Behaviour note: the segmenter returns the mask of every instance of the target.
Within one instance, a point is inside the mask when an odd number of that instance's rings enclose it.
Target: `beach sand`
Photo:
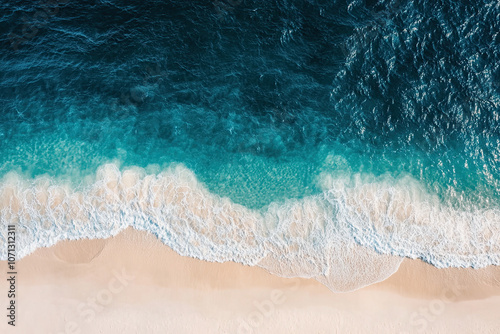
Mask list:
[[[6,315],[0,326],[0,333],[144,333],[430,333],[500,333],[500,266],[481,269],[438,269],[421,261],[405,259],[397,272],[385,281],[349,293],[334,293],[313,279],[276,277],[257,267],[250,267],[235,263],[211,263],[178,255],[150,234],[129,228],[115,237],[104,240],[82,240],[61,242],[52,247],[41,249],[17,262],[17,316],[15,328],[7,325]],[[7,314],[7,280],[0,282],[4,313]],[[2,270],[7,273],[6,262],[2,260]]]

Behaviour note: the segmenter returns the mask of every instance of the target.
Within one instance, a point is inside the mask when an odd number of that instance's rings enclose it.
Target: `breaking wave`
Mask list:
[[[107,238],[128,227],[151,232],[179,254],[216,262],[233,261],[253,266],[260,266],[275,274],[290,277],[313,277],[335,291],[350,291],[385,279],[397,270],[403,257],[420,258],[438,267],[481,267],[500,264],[500,213],[499,209],[455,208],[429,193],[413,177],[405,176],[396,179],[389,176],[380,177],[358,174],[341,176],[324,173],[318,178],[318,185],[323,191],[319,194],[272,203],[262,209],[251,209],[210,192],[196,177],[192,171],[178,163],[151,174],[151,168],[121,168],[116,164],[107,164],[100,167],[92,180],[78,186],[70,185],[49,177],[26,179],[15,173],[10,173],[3,177],[0,187],[1,241],[6,242],[7,224],[17,224],[18,257],[26,256],[38,248],[50,246],[61,240]],[[0,254],[3,261],[8,256],[3,248]]]

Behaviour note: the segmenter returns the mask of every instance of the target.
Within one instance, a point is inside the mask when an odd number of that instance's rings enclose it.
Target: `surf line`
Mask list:
[[[7,309],[7,318],[9,319],[8,324],[15,327],[16,319],[16,279],[17,275],[16,266],[16,246],[15,242],[16,238],[16,234],[15,225],[8,225],[8,235],[7,250],[8,256],[7,271],[8,290],[7,294],[9,301]]]

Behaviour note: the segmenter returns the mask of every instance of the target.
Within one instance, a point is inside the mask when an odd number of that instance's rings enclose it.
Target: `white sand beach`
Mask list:
[[[180,256],[150,234],[129,228],[115,237],[104,240],[63,241],[50,248],[39,249],[18,262],[17,311],[16,328],[9,327],[5,319],[0,326],[0,333],[120,333],[383,333],[498,333],[500,326],[500,266],[481,269],[438,269],[421,261],[405,259],[397,272],[385,281],[348,293],[334,293],[315,280],[275,277],[259,267],[250,267],[234,263],[213,263]],[[3,279],[0,286],[1,291],[7,291],[7,282]]]

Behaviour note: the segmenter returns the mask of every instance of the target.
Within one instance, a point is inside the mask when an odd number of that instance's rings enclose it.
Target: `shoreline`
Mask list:
[[[103,330],[107,333],[139,333],[145,327],[148,333],[165,333],[165,327],[176,333],[206,332],[211,333],[289,333],[318,332],[387,333],[466,332],[480,328],[483,333],[494,332],[500,325],[496,310],[500,307],[500,267],[491,266],[483,269],[453,268],[439,269],[419,260],[405,259],[397,272],[387,279],[352,292],[335,293],[314,279],[294,278],[283,278],[270,274],[264,269],[231,262],[215,263],[180,256],[151,234],[130,228],[108,239],[64,241],[48,248],[39,249],[32,254],[18,261],[19,287],[17,330],[23,333],[97,333]],[[7,282],[2,280],[0,291],[7,291]],[[4,320],[0,328],[8,326]],[[1,261],[3,269],[7,261]]]

